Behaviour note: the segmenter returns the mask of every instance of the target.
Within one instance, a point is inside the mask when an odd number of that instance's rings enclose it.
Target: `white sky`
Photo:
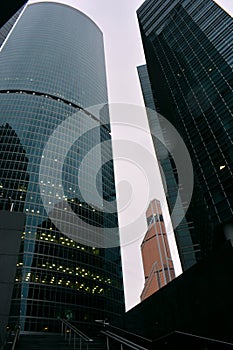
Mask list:
[[[144,64],[144,57],[136,15],[136,9],[145,1],[139,0],[66,0],[57,2],[62,2],[77,8],[91,18],[100,27],[104,34],[108,87],[110,104],[115,102],[143,106],[143,101],[136,69],[138,65]],[[146,178],[140,170],[140,166],[135,167],[129,162],[118,160],[115,165],[117,182],[123,179],[130,181],[133,187],[132,189],[133,193],[132,202],[127,211],[121,211],[119,217],[120,226],[124,227],[126,222],[134,220],[135,214],[141,214],[141,219],[132,233],[132,226],[129,235],[139,239],[134,243],[126,245],[122,250],[123,269],[124,277],[126,304],[126,308],[129,309],[140,302],[140,296],[144,283],[144,278],[141,260],[140,247],[141,242],[146,230],[146,224],[144,214],[147,204],[153,197],[161,200],[163,206],[165,217],[168,213],[157,165],[154,166],[154,186],[150,184],[149,193],[146,182]],[[136,128],[119,126],[113,128],[113,138],[117,139],[121,138],[128,139],[137,143],[151,152],[151,141],[145,132],[139,132]],[[174,237],[170,233],[169,240],[173,256],[174,263],[177,274],[181,272],[181,270],[176,248],[174,241]],[[233,14],[233,0],[216,0],[217,3]],[[127,229],[121,228],[121,235],[127,234]],[[118,187],[118,196],[120,200],[121,191]],[[143,123],[145,128],[147,127],[146,119]],[[35,0],[29,2],[40,2]]]

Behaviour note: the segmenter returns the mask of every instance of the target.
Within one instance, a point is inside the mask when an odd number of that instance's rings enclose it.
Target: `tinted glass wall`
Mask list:
[[[182,268],[185,270],[195,264],[201,257],[200,240],[194,228],[194,220],[193,216],[190,212],[190,210],[184,215],[184,208],[178,191],[179,189],[178,178],[176,168],[172,157],[165,147],[154,135],[159,135],[161,140],[166,144],[165,138],[163,134],[159,115],[155,112],[151,112],[151,110],[155,111],[155,105],[153,97],[152,89],[146,65],[138,67],[138,72],[145,105],[149,109],[147,112],[148,120],[157,157],[160,165],[161,173],[164,183],[164,188],[170,213],[177,214],[177,218],[184,216],[178,227],[175,227],[173,222],[174,232],[180,259],[181,260]],[[198,223],[199,225],[203,222],[198,217]],[[173,209],[176,204],[176,211],[174,213]],[[179,197],[177,203],[177,195]]]
[[[198,216],[203,214],[201,197],[203,193],[205,206],[211,223],[214,227],[222,223],[232,220],[232,203],[233,199],[232,176],[232,114],[233,102],[232,85],[233,81],[231,48],[233,39],[232,33],[233,19],[211,0],[205,1],[151,1],[147,0],[138,11],[139,21],[147,60],[148,70],[153,91],[156,108],[163,115],[175,126],[182,136],[188,148],[193,162],[196,182],[200,195],[192,201],[194,208],[192,212],[198,220]],[[207,251],[212,249],[214,239],[208,230],[201,234],[202,248]],[[203,217],[198,221],[203,221]]]
[[[24,6],[23,6],[7,21],[6,22],[0,29],[0,47],[4,41],[12,28],[16,21],[20,15],[24,8]],[[8,5],[10,8],[9,4]],[[12,12],[13,14],[13,11]]]
[[[40,180],[40,165],[46,143],[57,127],[84,107],[107,102],[107,94],[102,33],[96,25],[82,13],[68,6],[52,3],[38,3],[27,7],[0,53],[0,114],[1,132],[7,132],[13,135],[12,139],[4,137],[0,152],[4,155],[4,173],[0,180],[5,198],[4,203],[13,203],[13,210],[24,211],[27,216],[25,230],[22,234],[22,241],[12,302],[11,320],[16,320],[20,316],[22,330],[37,331],[54,331],[59,329],[58,317],[66,317],[86,328],[96,319],[113,318],[124,310],[120,252],[117,247],[105,249],[91,245],[81,244],[67,236],[65,231],[59,230],[49,218],[42,202],[41,196],[58,208],[62,209],[60,221],[67,225],[67,231],[72,224],[66,222],[65,212],[67,203],[71,206],[74,213],[92,225],[94,235],[96,227],[117,226],[117,214],[106,215],[84,199],[79,186],[79,169],[83,159],[90,150],[104,139],[110,140],[110,125],[98,126],[79,137],[67,152],[64,162],[61,181],[55,183],[53,175],[63,146],[71,139],[80,134],[81,120],[76,122],[57,139],[60,148],[54,151],[44,178]],[[107,162],[99,172],[98,189],[101,197],[115,198],[115,188],[112,162]],[[111,143],[102,146],[88,165],[82,185],[91,198],[90,184],[93,180],[94,171],[111,153]],[[90,114],[83,112],[86,117],[81,122],[88,126]],[[105,121],[109,122],[108,116],[105,112]],[[47,192],[48,185],[52,188]],[[60,195],[62,187],[64,194]]]

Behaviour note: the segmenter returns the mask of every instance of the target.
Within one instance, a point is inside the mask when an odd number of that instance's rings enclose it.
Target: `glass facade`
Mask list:
[[[16,21],[20,15],[24,8],[24,6],[23,6],[7,21],[6,22],[0,29],[0,47],[6,38]]]
[[[193,221],[194,219],[192,215],[190,215],[190,209],[186,216],[184,214],[184,209],[181,198],[179,194],[178,179],[176,169],[171,154],[167,151],[165,147],[154,135],[159,135],[160,139],[166,144],[167,140],[165,140],[160,122],[159,114],[151,112],[151,110],[155,111],[155,107],[152,90],[148,73],[147,66],[146,65],[138,67],[138,72],[145,105],[149,109],[147,112],[148,120],[157,157],[160,165],[161,173],[164,183],[164,187],[170,214],[176,204],[177,208],[177,215],[183,217],[183,218],[179,225],[174,230],[176,240],[182,267],[185,270],[195,264],[201,257],[200,241],[198,237],[196,237]],[[178,197],[178,203],[177,200],[177,195]],[[172,222],[174,227],[174,222]]]
[[[77,216],[91,225],[93,236],[97,227],[117,227],[117,210],[111,214],[106,214],[91,203],[87,203],[81,193],[79,183],[79,171],[83,158],[94,146],[102,144],[97,153],[88,165],[82,185],[91,198],[90,183],[95,180],[93,170],[103,164],[98,173],[97,186],[101,197],[107,201],[115,200],[114,169],[111,161],[104,162],[112,155],[108,113],[104,112],[102,118],[107,124],[101,126],[97,119],[97,126],[81,135],[67,152],[62,169],[62,177],[60,183],[54,181],[54,168],[59,159],[61,149],[66,146],[68,140],[76,137],[82,128],[81,122],[88,125],[91,115],[82,109],[90,106],[107,102],[107,94],[104,53],[102,32],[86,15],[71,7],[62,4],[50,3],[40,3],[27,6],[0,53],[0,122],[2,126],[0,132],[1,143],[0,150],[4,160],[1,164],[1,209],[8,209],[9,204],[12,210],[25,212],[27,217],[21,245],[11,309],[11,321],[17,320],[20,314],[21,330],[26,331],[59,331],[59,317],[68,318],[85,329],[91,326],[95,319],[112,319],[124,311],[124,299],[121,267],[120,248],[105,248],[85,245],[71,238],[56,227],[49,217],[42,202],[42,196],[56,207],[61,209],[60,221],[65,223],[68,230],[72,223],[66,222],[65,210],[68,203]],[[42,181],[40,177],[40,164],[44,156],[43,151],[50,137],[58,126],[76,113],[82,111],[86,118],[81,118],[62,134],[57,141],[60,146],[54,152]],[[102,145],[103,139],[110,142]]]
[[[148,0],[137,10],[146,57],[148,70],[156,109],[171,122],[181,134],[191,155],[194,168],[195,183],[194,194],[190,208],[191,213],[194,217],[194,231],[200,242],[201,250],[205,256],[213,247],[215,238],[207,223],[206,230],[198,230],[198,222],[210,222],[215,229],[218,225],[232,220],[233,189],[232,184],[232,117],[233,101],[232,86],[233,80],[232,65],[233,19],[211,0],[203,1],[196,0],[152,1]],[[205,216],[205,206],[208,210]]]

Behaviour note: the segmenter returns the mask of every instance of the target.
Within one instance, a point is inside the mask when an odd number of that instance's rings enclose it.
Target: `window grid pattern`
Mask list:
[[[66,99],[83,107],[87,107],[107,102],[107,95],[105,71],[105,65],[103,41],[103,36],[97,25],[79,11],[62,4],[44,3],[46,4],[36,3],[38,4],[29,5],[24,12],[4,47],[1,53],[0,60],[0,89],[20,89],[38,91]],[[98,54],[98,60],[94,59]],[[62,22],[59,18],[63,18]],[[73,40],[75,35],[76,40]],[[50,34],[48,37],[48,30]]]
[[[0,188],[0,199],[1,209],[24,211],[26,215],[25,230],[22,234],[22,239],[11,308],[11,321],[17,320],[20,314],[21,329],[27,331],[59,331],[58,317],[66,317],[86,328],[92,325],[95,319],[112,319],[124,311],[124,301],[120,251],[119,247],[106,249],[84,245],[69,238],[55,227],[49,219],[42,202],[40,191],[61,210],[61,220],[67,219],[64,213],[66,202],[80,218],[92,225],[94,233],[96,227],[118,227],[117,214],[105,215],[93,205],[84,201],[79,188],[78,177],[79,166],[88,151],[103,140],[110,139],[110,126],[97,127],[81,136],[68,151],[63,167],[62,183],[52,185],[55,163],[59,158],[59,154],[55,154],[43,183],[39,182],[39,171],[45,145],[55,129],[65,120],[84,107],[107,102],[107,95],[102,34],[96,25],[84,15],[70,7],[59,4],[46,3],[28,6],[8,40],[0,54],[0,152],[4,161],[1,165]],[[112,162],[107,162],[98,174],[98,187],[100,194],[108,200],[115,199],[114,175]],[[110,145],[103,144],[96,157],[89,166],[86,176],[85,190],[90,192],[89,183],[94,181],[94,171],[112,152]],[[63,150],[70,138],[79,135],[80,124],[78,123],[58,140]],[[47,181],[51,186],[50,193],[44,190]],[[109,123],[109,115],[105,112],[103,121]],[[64,193],[63,198],[59,194],[62,186]],[[64,64],[57,65],[60,59],[64,59]],[[40,51],[46,52],[44,58]],[[90,116],[86,115],[87,123]]]
[[[180,118],[183,122],[185,130],[185,135],[189,140],[190,147],[195,155],[195,159],[199,167],[202,171],[203,180],[200,180],[204,190],[210,195],[211,202],[207,199],[208,207],[216,209],[212,216],[216,215],[220,223],[223,218],[219,214],[215,203],[216,199],[211,190],[210,178],[214,176],[217,181],[214,185],[220,193],[217,197],[217,202],[221,197],[221,202],[226,201],[226,206],[232,215],[231,204],[223,184],[232,179],[232,163],[226,155],[226,151],[230,152],[232,139],[228,131],[224,126],[224,120],[222,120],[222,104],[224,105],[225,115],[230,122],[232,113],[232,108],[229,96],[232,96],[232,89],[231,82],[229,78],[231,72],[229,66],[224,77],[222,73],[222,66],[217,66],[213,57],[213,53],[218,56],[219,54],[212,50],[212,58],[204,46],[202,37],[202,41],[198,40],[196,34],[193,30],[196,29],[194,23],[188,20],[186,13],[180,9],[176,12],[178,16],[171,19],[172,26],[166,26],[167,31],[164,35],[164,40],[169,37],[171,42],[175,40],[169,57],[167,50],[165,51],[163,42],[157,36],[157,43],[159,42],[159,48],[163,53],[163,57],[167,63],[167,67],[163,62],[163,68],[172,97]],[[178,59],[177,51],[182,58],[185,57],[185,49],[191,53],[191,59],[186,62],[185,69],[181,64],[184,60]],[[221,164],[228,168],[229,173],[228,178],[223,183],[222,174],[220,170]],[[215,134],[218,130],[223,130],[225,135],[224,140]],[[191,91],[191,96],[185,96],[184,84],[188,85],[188,91]],[[205,150],[204,155],[200,156],[197,152],[197,146]],[[196,45],[202,52],[201,56],[192,49]],[[218,126],[213,128],[212,118],[215,114],[215,123]],[[182,87],[180,81],[182,77],[186,80]],[[210,164],[207,171],[204,162]],[[177,66],[175,71],[173,67],[174,61]],[[184,96],[181,103],[180,96]],[[186,70],[189,72],[190,76],[186,74]],[[188,110],[188,118],[185,119]],[[194,87],[193,81],[195,81],[196,86]],[[217,103],[216,102],[216,97],[219,97]],[[211,73],[216,70],[218,73]],[[195,103],[193,107],[190,103]],[[180,26],[182,22],[184,27]],[[183,34],[186,30],[186,36]],[[194,128],[190,127],[191,123]],[[191,26],[187,24],[191,22]],[[176,40],[177,36],[180,40]],[[203,103],[203,95],[205,100]],[[211,115],[209,109],[211,109]]]
[[[16,318],[19,306],[23,315],[22,324],[26,330],[41,330],[49,324],[50,330],[56,330],[56,317],[64,315],[64,306],[72,311],[73,319],[85,324],[92,322],[94,317],[102,317],[107,314],[111,318],[115,317],[122,308],[123,295],[120,262],[120,254],[117,248],[107,250],[84,246],[66,237],[56,229],[49,220],[41,201],[38,182],[39,166],[46,141],[56,127],[66,118],[74,113],[77,109],[61,102],[43,97],[10,92],[0,94],[2,130],[8,131],[8,139],[4,134],[1,138],[0,151],[8,161],[9,168],[5,167],[6,173],[1,174],[1,190],[5,191],[7,186],[3,180],[8,180],[8,189],[4,196],[4,209],[8,210],[13,203],[13,210],[20,211],[24,210],[27,215],[25,231],[22,235],[22,251],[18,262],[12,308],[12,321]],[[56,198],[57,203],[66,200],[80,217],[97,225],[103,225],[103,215],[96,213],[96,209],[90,206],[86,207],[81,197],[77,184],[77,175],[79,159],[76,152],[78,147],[80,155],[84,155],[99,139],[100,129],[80,140],[77,144],[68,154],[64,169],[62,184],[66,198]],[[117,217],[113,215],[105,218],[104,225],[110,226],[116,224]],[[105,193],[113,193],[114,188],[112,182],[108,179],[105,184]],[[47,295],[46,299],[50,304],[51,313],[43,314],[43,304]],[[111,175],[113,170],[111,162],[105,166],[105,176]],[[18,163],[25,166],[20,173]],[[91,311],[91,306],[94,302],[95,306],[95,312]],[[48,181],[52,180],[48,172]],[[80,306],[83,312],[79,314]],[[105,154],[111,151],[106,149]],[[51,196],[56,196],[55,191]],[[59,305],[59,300],[64,302]],[[86,307],[90,308],[87,313]]]
[[[194,229],[194,224],[191,216],[188,220],[185,216],[177,228],[174,231],[182,266],[184,270],[189,268],[196,263],[200,256],[200,244],[192,233]],[[183,215],[184,211],[184,206],[182,203],[181,198],[179,198],[179,207],[177,200],[177,194],[179,197],[178,188],[178,179],[174,169],[171,157],[163,145],[156,139],[152,137],[158,159],[162,168],[166,183],[166,188],[165,190],[169,209],[171,214],[176,202],[176,211],[179,216]],[[141,86],[146,107],[155,110],[155,107],[148,72],[146,66],[140,66],[138,70]],[[159,116],[154,113],[151,114],[148,110],[148,119],[152,135],[156,133],[158,135],[159,129],[161,133],[160,139],[164,139],[164,138],[159,120]]]
[[[0,48],[13,26],[20,15],[24,8],[24,6],[23,6],[0,28]]]
[[[183,137],[190,152],[201,188],[204,195],[211,221],[215,225],[231,219],[233,199],[232,176],[233,155],[232,149],[233,76],[232,71],[233,19],[212,1],[198,1],[183,0],[170,2],[170,10],[164,18],[164,11],[159,18],[159,14],[150,17],[154,18],[150,25],[146,18],[146,10],[153,1],[146,1],[147,6],[141,7],[138,12],[139,19],[144,37],[144,45],[147,51],[147,57],[150,67],[149,74],[155,88],[154,97],[156,106],[162,114],[165,109],[163,102],[157,100],[159,94],[153,76],[152,64],[157,64],[161,72],[161,77],[166,85],[168,102],[170,107],[170,113],[165,115],[177,128]]]

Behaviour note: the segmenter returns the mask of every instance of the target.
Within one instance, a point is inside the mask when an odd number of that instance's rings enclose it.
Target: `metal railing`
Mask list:
[[[73,340],[74,350],[78,349],[82,350],[83,346],[84,347],[88,350],[88,344],[94,340],[90,338],[77,328],[73,325],[68,322],[68,321],[64,319],[60,319],[61,323],[61,334],[65,336],[65,340],[67,340],[68,337],[69,344],[71,344],[72,338],[73,335]]]
[[[0,349],[1,350],[14,350],[17,343],[19,339],[20,333],[20,327],[21,326],[17,325],[13,328],[15,329],[11,328],[7,331],[7,334],[5,340]]]
[[[152,339],[149,339],[135,333],[121,328],[110,324],[109,323],[108,328],[114,329],[113,330],[112,332],[113,334],[115,329],[115,332],[122,332],[127,335],[129,335],[129,337],[130,337],[134,336],[133,337],[138,339],[139,342],[145,342],[149,344],[150,343],[152,343]]]
[[[129,340],[124,337],[117,335],[117,334],[107,330],[106,331],[102,331],[100,332],[106,336],[107,348],[107,350],[110,350],[109,337],[120,344],[120,349],[123,350],[123,349],[125,345],[128,349],[129,348],[136,350],[148,350],[148,348],[140,345],[134,342]],[[145,339],[148,341],[151,341],[147,339]],[[134,336],[137,336],[135,333]]]
[[[15,332],[13,343],[11,349],[12,350],[14,350],[17,343],[19,339],[20,333],[20,326],[17,326]]]

